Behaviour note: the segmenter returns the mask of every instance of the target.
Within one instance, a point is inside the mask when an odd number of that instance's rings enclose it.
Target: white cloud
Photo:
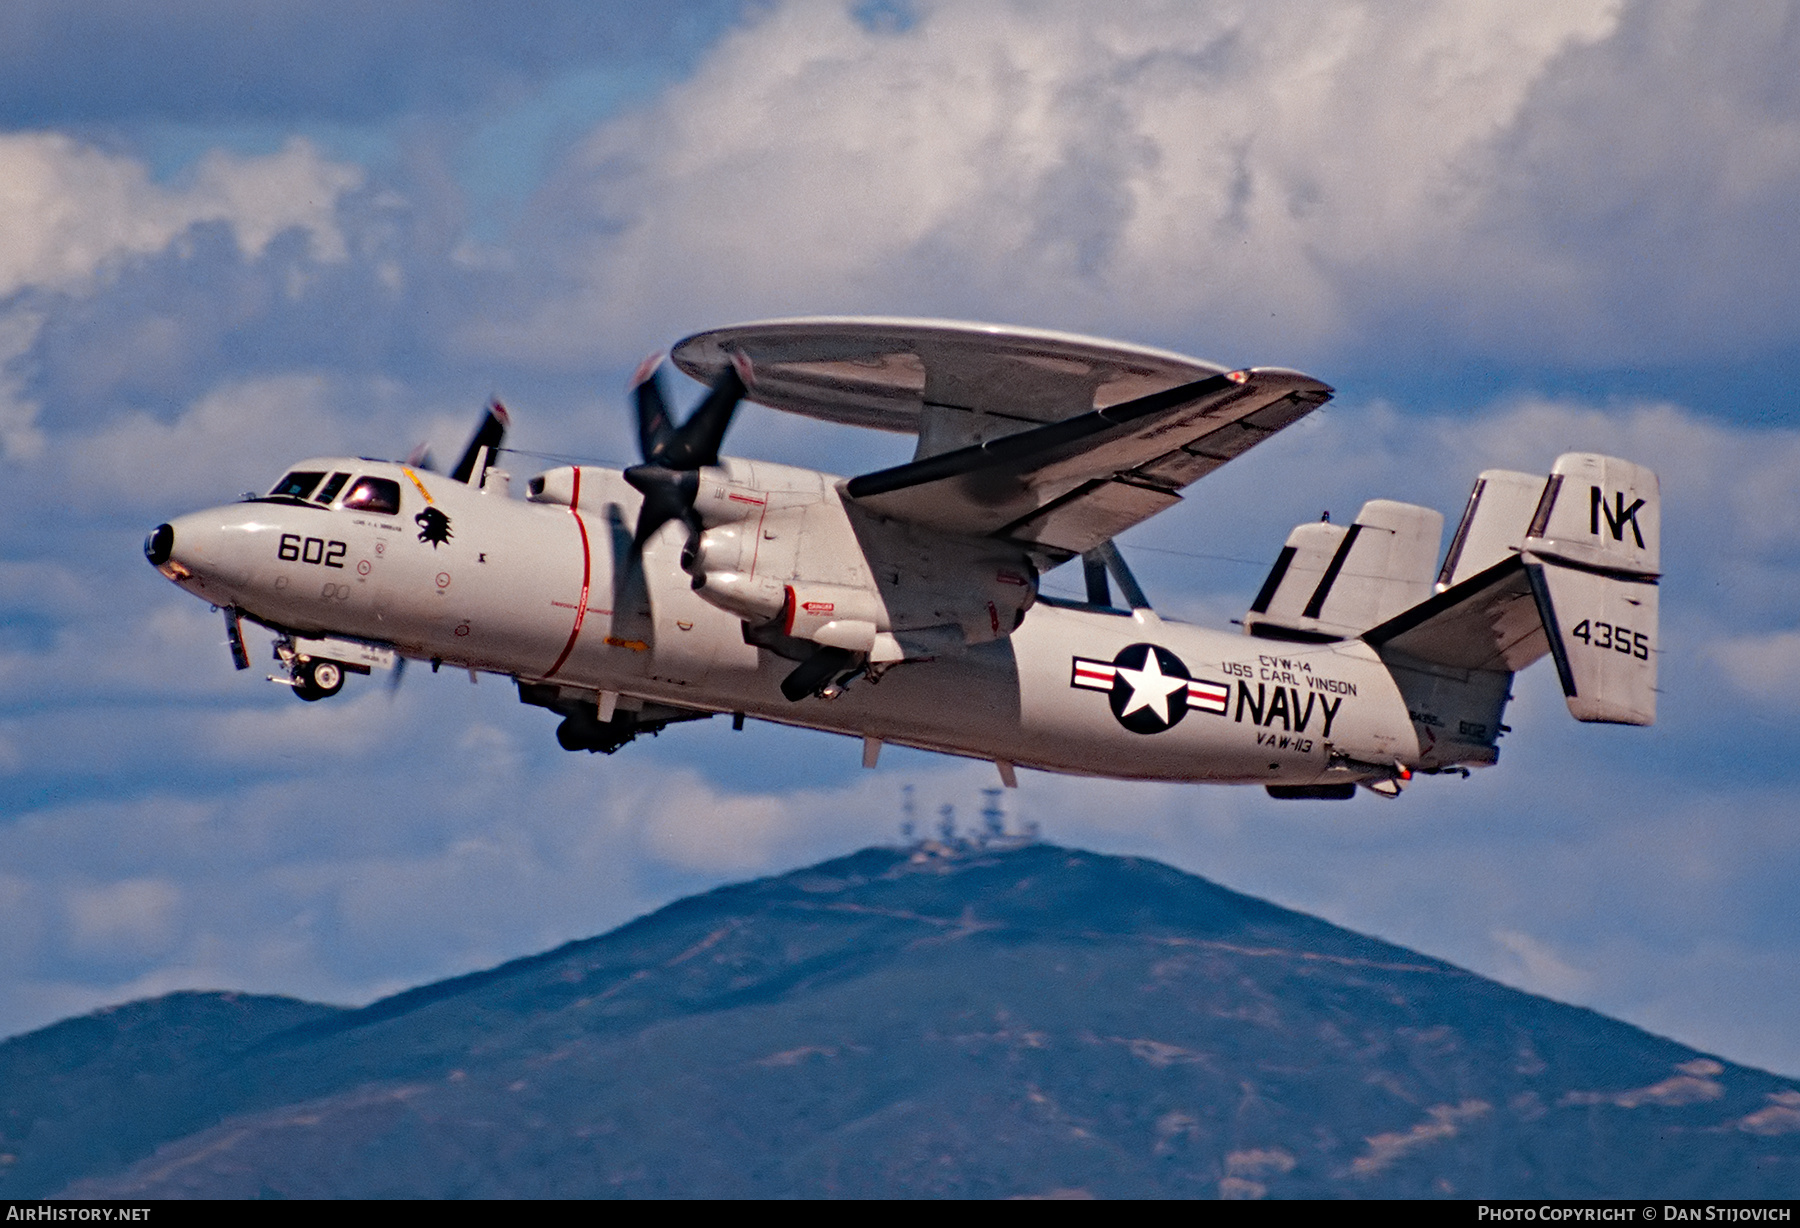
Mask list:
[[[0,918],[4,918],[5,924],[0,924],[0,959],[4,959],[4,966],[15,971],[29,966],[27,961],[38,954],[46,927],[45,910],[42,905],[39,884],[26,875],[0,872]]]
[[[306,231],[315,259],[330,262],[346,259],[346,243],[335,218],[338,200],[363,181],[360,169],[326,160],[310,142],[297,137],[276,154],[244,158],[216,151],[205,156],[186,185],[170,187],[151,182],[144,164],[132,157],[105,153],[58,133],[0,133],[0,299],[31,286],[80,292],[123,261],[162,252],[195,224],[218,221],[229,225],[245,258],[258,258],[276,235],[291,228]]]
[[[739,874],[767,867],[774,842],[792,822],[791,809],[784,799],[773,796],[724,796],[695,778],[684,776],[659,782],[640,845],[646,855],[684,869],[710,873]]]
[[[554,299],[525,312],[510,303],[480,330],[484,343],[536,356],[590,355],[596,343],[620,359],[683,328],[741,316],[840,310],[936,311],[1175,338],[1204,336],[1206,348],[1312,348],[1368,340],[1397,314],[1478,352],[1548,354],[1585,361],[1664,360],[1698,331],[1712,344],[1790,333],[1794,259],[1784,235],[1786,203],[1800,183],[1800,120],[1740,79],[1782,72],[1787,37],[1730,8],[1582,3],[1170,5],[929,3],[908,32],[868,30],[829,0],[792,0],[719,41],[699,71],[639,113],[602,125],[545,190],[523,246],[539,248],[530,292]]]
[[[1466,163],[1512,123],[1533,85],[1560,54],[1610,31],[1615,3],[1444,5],[1388,9],[1291,3],[1244,12],[1230,6],[1152,5],[1098,13],[1084,5],[933,4],[907,34],[867,30],[839,3],[797,0],[723,39],[700,72],[642,113],[601,127],[542,201],[550,243],[568,243],[589,295],[584,313],[565,319],[563,306],[522,324],[493,326],[519,347],[591,345],[596,334],[642,336],[646,309],[661,329],[676,321],[902,302],[1021,315],[1157,328],[1200,311],[1214,319],[1282,317],[1277,333],[1336,336],[1348,325],[1338,274],[1343,268],[1412,258],[1460,229],[1480,195]],[[1222,341],[1244,335],[1228,323]]]
[[[364,179],[361,169],[325,159],[311,143],[297,138],[272,155],[242,158],[216,150],[204,156],[178,184],[153,183],[143,162],[129,155],[104,152],[57,133],[0,133],[0,304],[14,300],[0,315],[0,456],[19,462],[39,459],[68,426],[57,419],[70,412],[90,422],[118,408],[104,395],[122,382],[171,379],[198,356],[219,325],[210,306],[194,322],[182,317],[196,306],[189,286],[176,286],[171,297],[104,296],[128,267],[169,251],[188,259],[195,252],[194,228],[208,223],[223,226],[241,259],[255,262],[283,232],[303,234],[311,262],[286,268],[289,297],[303,290],[308,269],[348,261],[347,241],[339,221],[339,202]],[[85,356],[71,353],[71,332],[89,326],[106,333]],[[241,322],[252,302],[242,300],[227,312]]]
[[[75,952],[83,958],[144,958],[163,954],[175,937],[183,892],[173,883],[159,879],[139,878],[101,885],[78,887],[67,892],[64,902],[68,920],[68,941]]]
[[[0,560],[0,610],[28,609],[64,617],[78,614],[86,604],[92,602],[98,589],[73,567],[64,562]]]
[[[134,507],[165,515],[231,499],[247,490],[265,491],[280,474],[280,466],[305,456],[346,452],[349,435],[346,410],[353,407],[363,414],[393,395],[390,387],[340,381],[322,374],[305,373],[268,376],[221,383],[168,422],[143,412],[127,414],[92,435],[63,437],[59,451],[69,476],[63,491],[81,507],[116,512]]]
[[[184,597],[141,606],[136,598],[119,609],[93,609],[60,616],[53,638],[44,645],[0,649],[0,684],[13,704],[48,703],[53,707],[20,728],[14,744],[33,765],[67,764],[71,754],[88,755],[87,738],[71,741],[67,735],[85,728],[57,729],[57,709],[71,702],[99,700],[111,704],[132,695],[160,703],[224,694],[230,675],[222,621],[205,606]],[[85,732],[123,720],[121,713],[110,711],[86,718]],[[140,734],[125,747],[112,748],[110,758],[122,762],[127,749],[144,741]],[[162,581],[145,567],[145,592]]]
[[[223,763],[254,765],[281,759],[296,761],[304,757],[327,758],[336,763],[379,755],[384,748],[382,734],[398,717],[387,684],[392,675],[381,674],[326,708],[304,703],[284,703],[199,714],[192,749],[196,755]],[[244,699],[245,684],[262,679],[262,674],[238,675],[227,692]],[[258,651],[252,667],[280,672],[266,651]],[[252,640],[253,647],[264,649],[267,635]],[[222,668],[215,677],[231,679]]]
[[[1502,974],[1502,979],[1534,992],[1566,1001],[1580,1001],[1590,989],[1593,979],[1586,973],[1563,960],[1552,947],[1519,930],[1496,929],[1491,937],[1510,960],[1509,974]]]
[[[1709,654],[1739,691],[1780,708],[1792,710],[1800,706],[1800,631],[1790,630],[1761,635],[1738,636],[1716,642],[1709,647]]]

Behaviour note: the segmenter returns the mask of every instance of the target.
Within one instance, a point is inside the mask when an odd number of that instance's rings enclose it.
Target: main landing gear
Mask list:
[[[558,744],[565,750],[610,754],[644,734],[655,735],[670,724],[710,718],[714,713],[631,699],[631,707],[616,706],[607,720],[601,721],[594,693],[572,689],[565,693],[557,684],[521,682],[517,684],[522,703],[551,710],[564,718],[556,732]]]

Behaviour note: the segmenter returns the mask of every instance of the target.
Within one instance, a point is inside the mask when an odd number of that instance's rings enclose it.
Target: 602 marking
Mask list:
[[[1644,632],[1634,632],[1627,628],[1600,621],[1594,621],[1590,629],[1590,620],[1584,619],[1570,631],[1570,636],[1601,650],[1609,648],[1622,654],[1644,660],[1648,660],[1649,642]]]
[[[342,561],[347,553],[347,544],[337,540],[328,541],[312,537],[303,538],[298,534],[285,533],[279,538],[278,557],[284,561],[300,561],[312,564],[341,569],[344,565]]]

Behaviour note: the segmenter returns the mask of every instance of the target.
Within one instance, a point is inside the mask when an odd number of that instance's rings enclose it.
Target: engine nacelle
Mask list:
[[[787,586],[786,604],[783,612],[784,634],[855,652],[872,652],[878,632],[892,631],[887,611],[876,594],[867,590],[838,585],[811,583],[798,583]]]
[[[695,509],[706,526],[734,524],[747,518],[761,516],[771,499],[768,493],[731,480],[729,470],[721,466],[701,470],[694,501]],[[621,492],[606,479],[617,480],[617,473],[585,467],[568,466],[560,466],[535,476],[527,484],[527,501],[592,510],[597,493],[604,498],[617,499]],[[585,493],[582,485],[584,476],[588,482]]]
[[[527,501],[572,507],[577,506],[580,480],[579,470],[572,466],[561,466],[532,477],[527,483]]]
[[[726,468],[703,469],[694,502],[695,509],[706,526],[728,525],[761,515],[768,507],[771,496],[768,492],[728,480]]]
[[[831,488],[796,481],[796,472],[764,463],[731,461],[704,472],[695,504],[705,528],[684,550],[680,560],[696,594],[710,604],[778,634],[887,661],[918,654],[921,642],[974,644],[1009,637],[1037,598],[1037,573],[1027,553],[992,540],[959,538],[854,513]]]
[[[699,590],[703,579],[711,574],[748,572],[754,567],[755,527],[732,523],[708,529],[702,533],[691,549],[684,549],[680,560],[683,568],[696,578],[695,589]]]
[[[753,624],[765,624],[784,617],[790,588],[781,582],[765,576],[753,576],[735,571],[701,571],[695,577],[692,588],[702,599]]]

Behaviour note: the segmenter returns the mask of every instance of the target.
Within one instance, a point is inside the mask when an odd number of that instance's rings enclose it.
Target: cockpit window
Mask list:
[[[390,514],[398,513],[400,502],[400,489],[397,482],[390,479],[363,477],[354,484],[342,504],[343,508]]]
[[[328,504],[333,500],[351,476],[347,473],[338,472],[332,475],[315,497],[316,502]]]
[[[311,493],[325,475],[321,472],[294,471],[286,475],[270,492],[270,497],[284,497],[304,499]]]

